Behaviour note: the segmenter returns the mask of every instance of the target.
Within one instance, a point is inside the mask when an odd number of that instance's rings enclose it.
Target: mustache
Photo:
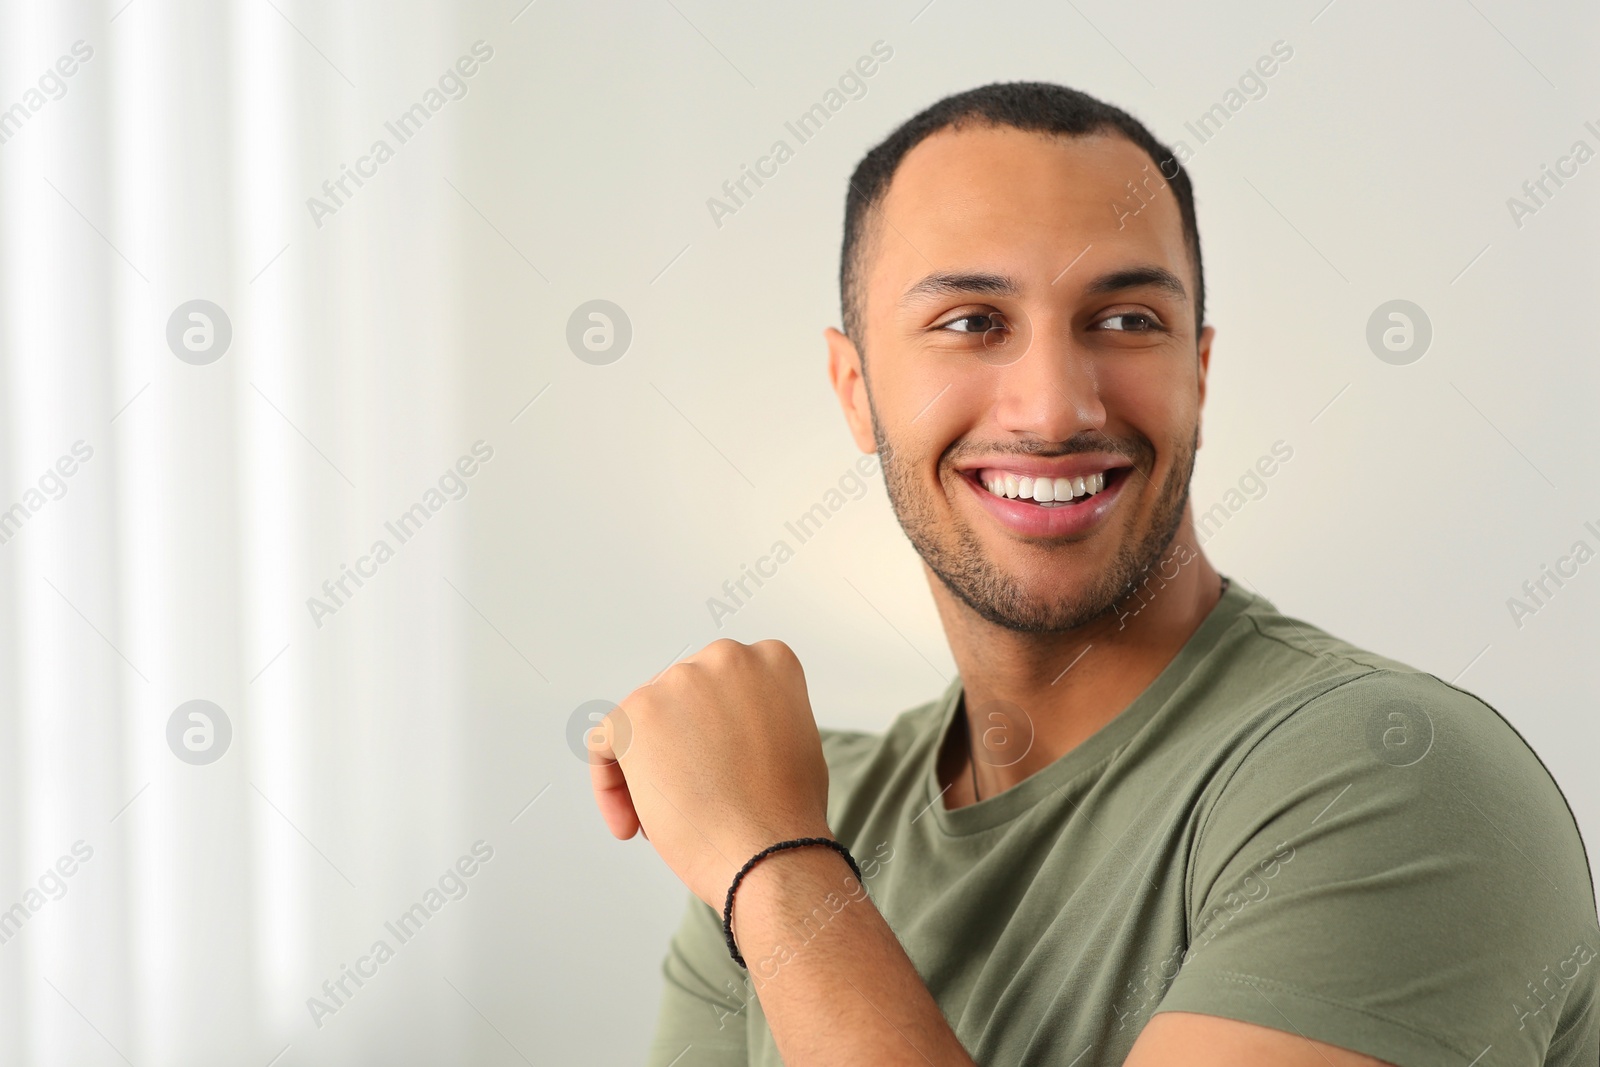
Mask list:
[[[1155,448],[1143,437],[1120,442],[1098,431],[1089,431],[1062,442],[1005,440],[988,443],[963,439],[953,442],[941,457],[940,467],[954,466],[970,456],[998,456],[1003,455],[1050,458],[1084,453],[1110,453],[1121,457],[1140,470],[1146,470],[1154,464]]]

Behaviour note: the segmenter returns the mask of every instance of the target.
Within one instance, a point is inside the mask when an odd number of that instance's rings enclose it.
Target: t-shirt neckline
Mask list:
[[[1068,787],[1074,780],[1100,766],[1121,750],[1209,653],[1230,624],[1256,596],[1224,575],[1225,586],[1219,601],[1164,669],[1125,709],[1080,744],[1017,785],[998,794],[951,811],[944,806],[937,773],[938,754],[950,730],[964,688],[958,674],[941,699],[938,729],[924,759],[921,774],[927,813],[947,836],[974,834],[1011,822],[1054,792],[1069,797]]]

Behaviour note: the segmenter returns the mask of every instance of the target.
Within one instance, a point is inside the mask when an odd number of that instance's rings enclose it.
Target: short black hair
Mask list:
[[[909,119],[863,157],[850,179],[846,202],[840,269],[840,290],[844,332],[862,346],[863,308],[861,266],[868,218],[887,193],[892,178],[908,151],[936,132],[975,123],[1074,138],[1108,132],[1124,136],[1148,155],[1176,196],[1196,278],[1195,319],[1197,335],[1204,321],[1205,290],[1199,239],[1191,180],[1172,150],[1157,140],[1143,124],[1123,111],[1085,93],[1051,82],[994,83],[948,96]]]

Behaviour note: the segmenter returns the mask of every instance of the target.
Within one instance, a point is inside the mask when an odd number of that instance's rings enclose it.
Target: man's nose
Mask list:
[[[1018,329],[1022,352],[1003,365],[995,365],[997,399],[995,415],[1001,429],[1017,434],[1035,436],[1054,442],[1064,441],[1085,430],[1103,430],[1107,415],[1099,392],[1098,371],[1091,354],[1075,339],[1068,323],[1036,319]]]

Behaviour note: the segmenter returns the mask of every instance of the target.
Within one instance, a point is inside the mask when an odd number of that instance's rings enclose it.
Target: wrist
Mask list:
[[[740,827],[719,847],[737,863],[743,863],[769,847],[784,841],[818,838],[836,839],[825,817],[780,817],[764,820],[764,825],[752,825]]]
[[[730,924],[735,943],[752,974],[769,979],[780,964],[794,957],[801,949],[812,945],[832,920],[851,906],[868,901],[867,891],[843,853],[819,844],[777,851],[761,860],[746,873],[735,892]]]

